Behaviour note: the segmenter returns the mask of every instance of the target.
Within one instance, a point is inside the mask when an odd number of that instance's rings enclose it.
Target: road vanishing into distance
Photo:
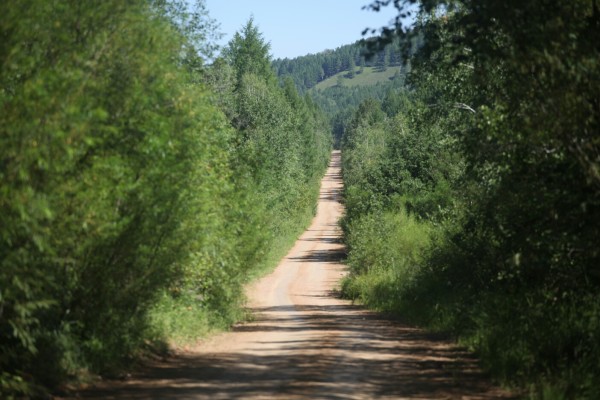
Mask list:
[[[509,394],[493,385],[479,370],[476,359],[469,353],[441,337],[384,317],[338,297],[336,289],[346,270],[341,261],[344,253],[338,221],[343,211],[340,201],[342,188],[339,152],[334,152],[321,188],[317,214],[310,227],[299,239],[274,272],[248,287],[249,308],[255,316],[252,322],[236,325],[231,331],[212,337],[185,351],[179,351],[166,359],[152,362],[122,381],[105,381],[79,394],[80,398],[117,399],[486,399],[510,398]]]

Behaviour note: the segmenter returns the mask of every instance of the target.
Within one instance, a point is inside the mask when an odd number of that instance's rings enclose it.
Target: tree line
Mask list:
[[[351,116],[356,110],[362,102],[368,99],[374,99],[382,101],[390,97],[396,97],[395,93],[405,90],[404,73],[398,73],[397,76],[390,80],[376,83],[375,85],[353,86],[345,85],[341,86],[337,85],[323,89],[314,89],[309,92],[311,98],[328,118],[331,127],[335,148],[340,148],[341,139],[344,135]]]
[[[38,396],[88,372],[110,374],[148,350],[155,351],[169,340],[188,340],[208,330],[227,326],[242,316],[242,284],[254,275],[274,264],[311,218],[315,208],[319,179],[327,164],[331,141],[325,120],[310,100],[299,95],[291,82],[281,86],[270,66],[268,46],[251,21],[238,33],[212,66],[203,61],[214,55],[214,24],[201,0],[192,9],[183,1],[146,0],[97,2],[22,0],[0,4],[0,209],[0,392],[2,397]]]
[[[344,293],[375,308],[399,314],[433,329],[448,332],[479,353],[484,366],[502,381],[521,387],[530,398],[598,398],[600,391],[600,249],[599,109],[600,77],[600,12],[595,2],[580,0],[552,4],[542,1],[429,1],[422,1],[414,32],[397,26],[383,31],[382,42],[392,35],[423,34],[423,45],[414,57],[406,91],[398,91],[381,102],[367,99],[348,120],[342,143],[343,171],[347,212],[343,222],[351,275],[344,283]],[[394,2],[402,14],[409,2]],[[381,6],[391,2],[377,1],[372,6]]]
[[[325,50],[316,54],[311,54],[291,59],[276,59],[272,63],[277,75],[283,78],[290,77],[302,94],[320,82],[341,72],[347,71],[352,76],[366,67],[377,67],[383,69],[393,65],[401,65],[403,60],[400,40],[396,39],[385,45],[377,51],[368,52],[369,42],[375,40],[374,38],[357,41],[352,44],[341,46],[333,50]]]

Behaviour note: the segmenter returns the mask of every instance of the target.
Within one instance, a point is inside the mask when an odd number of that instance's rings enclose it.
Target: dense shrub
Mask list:
[[[598,33],[598,7],[582,0],[558,5],[533,0],[525,2],[422,2],[418,31],[426,40],[411,64],[409,103],[395,101],[393,107],[382,107],[394,124],[383,122],[347,132],[345,152],[346,201],[349,208],[345,224],[353,273],[347,286],[350,295],[371,301],[380,281],[369,282],[369,265],[378,265],[389,280],[396,269],[386,260],[398,250],[387,245],[385,239],[358,240],[361,233],[374,235],[361,221],[396,212],[398,205],[428,227],[431,244],[422,250],[418,267],[402,282],[397,282],[378,294],[377,307],[410,315],[429,327],[451,332],[478,351],[487,367],[502,379],[529,388],[532,398],[596,398],[599,393],[598,300],[600,253],[597,248],[599,207],[597,170],[598,158],[598,47],[589,39]],[[374,161],[372,143],[380,143]]]
[[[329,147],[328,136],[318,121],[318,113],[309,104],[248,75],[237,93],[240,118],[256,118],[245,126],[233,125],[216,105],[230,112],[202,82],[211,85],[201,57],[212,48],[205,39],[212,24],[199,1],[193,15],[185,3],[155,1],[53,2],[25,0],[1,3],[0,10],[0,209],[0,393],[4,396],[39,394],[86,370],[104,373],[126,364],[151,342],[193,337],[216,326],[225,327],[241,315],[242,285],[268,259],[273,238],[285,229],[290,238],[310,216],[316,200],[318,178],[325,168]],[[271,124],[283,116],[280,125]]]

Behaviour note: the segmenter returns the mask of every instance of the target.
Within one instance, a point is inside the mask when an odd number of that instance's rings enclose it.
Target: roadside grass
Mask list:
[[[330,77],[320,82],[310,90],[323,90],[338,85],[338,77],[342,77],[343,86],[347,87],[368,86],[372,86],[382,82],[387,82],[393,78],[395,74],[401,71],[401,66],[390,66],[385,71],[381,71],[378,67],[365,67],[363,73],[356,73],[354,78],[351,79],[347,77],[349,71],[344,71]],[[360,70],[357,67],[357,72]]]
[[[407,308],[407,296],[422,266],[422,252],[430,243],[430,226],[401,211],[402,212],[384,212],[360,216],[350,223],[346,240],[349,251],[347,262],[351,272],[342,282],[342,292],[345,297],[356,300],[370,308],[380,311],[397,313]]]
[[[186,295],[176,298],[167,293],[164,293],[149,314],[149,318],[152,329],[154,343],[161,343],[167,338],[167,342],[161,344],[160,347],[172,345],[184,345],[206,336],[212,332],[224,329],[208,310],[201,308],[196,305],[192,296]]]

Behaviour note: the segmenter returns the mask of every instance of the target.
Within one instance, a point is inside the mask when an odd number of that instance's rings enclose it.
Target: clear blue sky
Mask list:
[[[362,6],[370,4],[370,0],[206,0],[206,5],[211,17],[221,24],[220,30],[225,35],[219,44],[226,45],[236,31],[242,27],[252,15],[264,38],[271,46],[271,54],[273,58],[292,58],[329,49],[352,43],[362,38],[361,34],[364,28],[380,28],[389,24],[397,14],[392,4],[379,12],[362,10]]]

